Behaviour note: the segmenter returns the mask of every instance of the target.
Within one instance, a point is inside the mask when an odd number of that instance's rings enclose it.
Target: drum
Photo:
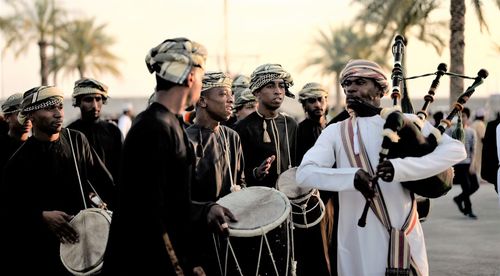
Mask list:
[[[215,241],[216,250],[222,275],[292,275],[294,265],[292,241],[293,237],[290,215],[291,207],[287,196],[275,189],[259,186],[252,186],[227,195],[217,201],[218,204],[227,208],[237,217],[238,221],[229,223],[229,238]]]
[[[299,228],[309,228],[319,223],[325,215],[325,206],[322,200],[321,201],[319,190],[316,189],[304,188],[298,186],[295,179],[296,173],[296,166],[287,170],[280,175],[277,182],[277,189],[285,194],[290,201],[292,208],[292,219],[295,226]]]
[[[102,267],[104,254],[107,242],[111,220],[111,212],[100,208],[89,208],[79,212],[69,223],[75,228],[79,235],[79,242],[74,244],[64,243],[60,243],[60,253],[61,261],[68,271],[75,275],[92,275],[98,273]]]

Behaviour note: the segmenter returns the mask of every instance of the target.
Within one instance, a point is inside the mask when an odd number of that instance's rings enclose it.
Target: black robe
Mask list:
[[[3,187],[3,173],[4,167],[11,156],[20,146],[23,142],[18,139],[12,137],[7,134],[3,135],[0,135],[0,187]]]
[[[8,232],[2,239],[6,238],[4,245],[0,247],[3,252],[5,267],[9,266],[9,270],[21,275],[70,275],[63,266],[59,256],[59,240],[56,236],[47,226],[42,217],[42,212],[56,210],[62,211],[70,215],[76,215],[80,210],[84,209],[84,205],[68,135],[67,129],[63,128],[59,139],[53,142],[42,142],[32,136],[25,142],[6,164],[4,178],[4,193],[0,208],[1,220],[10,227],[4,230]],[[99,195],[108,205],[112,210],[113,204],[111,196],[113,192],[113,184],[111,175],[97,155],[91,148],[85,136],[80,132],[72,130],[71,137],[85,196],[91,192],[91,188],[86,184],[86,180],[90,181]],[[92,207],[88,197],[86,197],[87,207]]]
[[[280,145],[280,153],[281,161],[279,165],[277,159],[273,162],[268,175],[261,180],[254,178],[253,170],[262,164],[264,160],[272,155],[276,155],[276,142],[272,133],[271,123],[271,119],[266,119],[267,127],[267,131],[271,139],[270,143],[263,143],[263,119],[257,112],[253,112],[242,120],[237,122],[234,128],[238,133],[241,139],[245,161],[245,178],[248,186],[260,186],[275,187],[278,177],[277,166],[280,166],[281,173],[296,165],[296,146],[297,124],[295,120],[291,117],[282,113],[278,116],[275,120],[277,126]]]
[[[190,219],[203,222],[210,204],[191,205],[190,186],[194,162],[194,154],[181,123],[182,117],[177,117],[161,104],[153,103],[137,116],[124,142],[121,178],[118,188],[118,206],[113,214],[108,243],[104,260],[103,275],[175,275],[162,235],[166,230],[171,241],[180,264],[186,273],[190,270],[189,255],[191,247],[190,232],[191,227]]]
[[[497,153],[496,132],[497,125],[500,123],[500,117],[487,123],[485,134],[483,140],[482,156],[481,165],[481,177],[494,185],[498,194],[497,179],[497,173],[499,165],[499,161]]]
[[[323,128],[319,122],[307,118],[300,122],[298,126],[297,137],[297,163],[300,164],[304,155],[314,144],[321,133]]]
[[[91,146],[92,146],[113,176],[116,181],[118,179],[119,167],[121,158],[122,142],[123,138],[120,130],[115,124],[101,120],[89,122],[78,119],[67,126],[68,128],[78,130],[85,134]]]

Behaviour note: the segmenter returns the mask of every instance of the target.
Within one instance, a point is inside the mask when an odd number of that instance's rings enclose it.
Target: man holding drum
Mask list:
[[[222,72],[206,72],[203,79],[201,95],[196,105],[196,118],[193,124],[186,129],[187,134],[195,149],[196,157],[196,167],[195,180],[192,185],[192,199],[199,202],[216,201],[227,194],[240,190],[240,186],[245,186],[243,155],[239,135],[233,130],[221,124],[230,118],[233,106],[233,98],[231,90],[232,79],[226,74]],[[219,271],[218,262],[213,235],[203,227],[198,227],[193,238],[197,240],[199,260],[199,264],[204,268],[207,275],[218,275]]]
[[[81,132],[62,128],[64,115],[63,104],[63,92],[55,86],[39,86],[24,92],[18,122],[31,121],[33,134],[12,156],[5,167],[4,184],[4,196],[1,202],[2,221],[8,222],[8,234],[2,237],[6,242],[2,244],[4,267],[8,265],[10,271],[14,271],[16,275],[70,275],[61,261],[59,251],[60,243],[78,243],[80,236],[69,222],[77,213],[91,203],[88,195],[94,191],[87,183],[87,179],[99,195],[112,208],[113,181],[111,175],[97,155],[91,148],[86,138]]]
[[[114,210],[103,270],[106,275],[176,275],[176,271],[183,270],[186,276],[194,272],[191,257],[193,247],[191,233],[192,221],[205,225],[207,222],[220,233],[228,231],[225,216],[233,218],[232,214],[226,209],[212,202],[196,204],[191,201],[191,182],[193,175],[194,151],[183,128],[182,113],[186,107],[196,104],[200,96],[207,52],[203,45],[184,38],[177,38],[166,40],[150,50],[146,57],[146,64],[150,73],[155,73],[156,83],[154,102],[137,116],[125,139],[123,152],[122,171],[118,196],[119,206]]]
[[[336,221],[336,243],[337,262],[330,265],[337,275],[396,275],[391,273],[404,271],[413,275],[428,275],[428,264],[423,233],[416,210],[414,197],[399,182],[425,178],[438,174],[465,158],[465,151],[462,144],[445,134],[434,151],[421,157],[395,158],[377,165],[382,143],[382,132],[385,121],[380,115],[380,100],[388,91],[388,83],[384,72],[378,64],[364,60],[351,60],[346,66],[339,77],[346,96],[346,103],[351,115],[350,119],[328,126],[322,133],[314,145],[305,155],[298,169],[296,178],[299,185],[338,192],[338,207],[335,211]],[[357,223],[367,199],[377,203],[385,204],[386,216],[379,216],[379,212],[369,211],[365,228],[358,227]],[[432,124],[425,122],[422,131],[426,137],[433,129]],[[368,172],[377,169],[378,184]],[[391,247],[389,236],[396,238],[400,242]],[[331,168],[336,162],[337,168]],[[404,252],[397,250],[404,248]],[[397,259],[398,255],[404,259]]]

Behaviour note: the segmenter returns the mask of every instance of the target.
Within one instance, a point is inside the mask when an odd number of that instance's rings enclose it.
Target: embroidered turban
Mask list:
[[[100,94],[103,98],[103,103],[106,103],[106,99],[108,98],[108,87],[102,83],[94,79],[88,78],[84,78],[75,82],[74,89],[72,96],[73,100],[73,106],[77,105],[76,101],[77,97],[84,95],[91,94]]]
[[[235,95],[234,109],[235,107],[235,109],[240,107],[247,103],[252,102],[256,102],[256,99],[252,92],[249,88],[247,88],[240,92],[237,98]]]
[[[154,72],[160,77],[168,81],[178,84],[184,83],[193,66],[198,67],[205,68],[205,63],[207,56],[206,48],[202,45],[185,38],[176,38],[172,39],[168,39],[163,42],[149,51],[145,59],[147,67],[150,73]]]
[[[321,84],[313,82],[304,85],[304,87],[299,92],[299,101],[302,102],[307,99],[310,98],[318,98],[323,96],[326,97],[328,96],[328,92]]]
[[[379,84],[383,91],[384,95],[388,94],[389,88],[388,81],[382,68],[376,63],[371,61],[365,60],[350,60],[342,71],[340,75],[340,81],[341,83],[346,79],[350,77],[359,77],[370,78],[374,80]]]
[[[210,71],[212,72],[205,72],[202,83],[202,88],[201,90],[202,92],[212,88],[219,87],[224,87],[230,89],[231,89],[232,84],[233,82],[231,78],[230,78],[228,74],[221,72],[216,72]]]
[[[63,98],[64,94],[59,88],[52,86],[39,86],[31,89],[27,91],[23,94],[23,99],[21,105],[21,111],[18,120],[22,125],[26,119],[26,115],[31,112],[39,110],[44,108],[63,103]]]
[[[250,84],[250,88],[253,93],[262,87],[269,82],[274,80],[283,79],[285,83],[285,95],[289,97],[294,98],[295,96],[287,89],[293,85],[293,80],[291,76],[288,72],[284,70],[280,64],[265,64],[256,68],[254,72],[251,75]]]
[[[244,75],[240,75],[242,74],[238,75],[233,79],[232,89],[231,87],[235,100],[236,100],[244,90],[250,87],[250,78]]]
[[[7,98],[5,102],[1,105],[1,109],[2,111],[5,115],[17,112],[21,110],[21,103],[23,98],[23,94],[21,93],[15,93]]]

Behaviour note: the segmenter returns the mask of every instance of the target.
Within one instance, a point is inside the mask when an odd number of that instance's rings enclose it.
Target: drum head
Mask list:
[[[79,235],[79,242],[74,244],[60,243],[60,256],[63,264],[69,271],[76,275],[87,275],[99,270],[102,265],[102,261],[106,247],[111,219],[110,215],[105,210],[98,208],[91,208],[80,211],[69,223],[75,228]]]
[[[217,201],[218,204],[227,208],[236,216],[239,222],[229,222],[229,228],[230,236],[243,237],[249,237],[262,235],[275,228],[285,221],[290,214],[291,207],[288,198],[282,193],[272,188],[257,186],[252,186],[227,195]]]
[[[294,167],[287,170],[280,175],[277,182],[277,189],[282,192],[290,199],[294,199],[310,193],[312,189],[310,188],[304,188],[297,185],[296,178],[296,173],[297,167]]]

